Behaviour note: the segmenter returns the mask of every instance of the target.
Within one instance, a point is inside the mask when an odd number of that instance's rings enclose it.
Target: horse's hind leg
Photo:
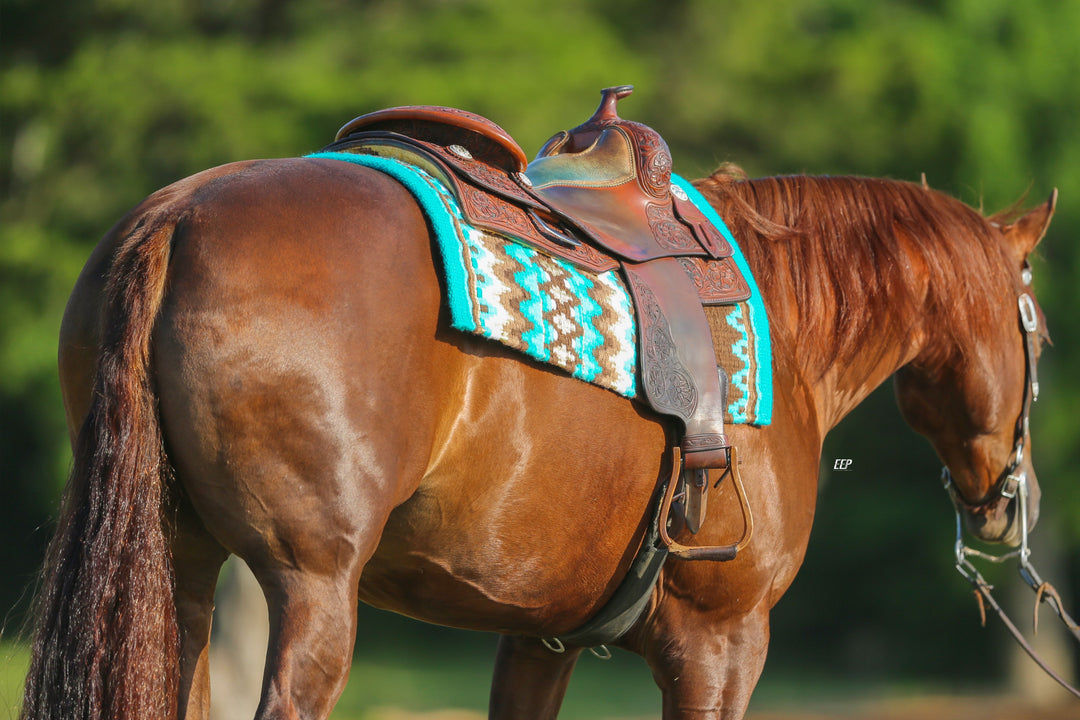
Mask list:
[[[234,389],[220,405],[224,408],[214,422],[182,421],[186,410],[165,389],[162,408],[171,422],[175,464],[184,489],[208,534],[246,563],[260,583],[269,608],[270,634],[261,698],[258,719],[325,719],[346,683],[355,633],[357,595],[360,572],[375,550],[391,508],[411,491],[383,478],[398,476],[399,449],[391,443],[357,442],[348,445],[341,437],[352,424],[324,407],[316,390],[284,392],[257,381]],[[196,576],[187,605],[203,639],[209,626],[211,568],[193,561],[182,565],[189,576]],[[195,430],[221,446],[220,456],[203,452],[201,443],[188,437]],[[195,699],[205,676],[200,659],[191,684]],[[327,432],[327,425],[339,429],[340,433]]]
[[[186,499],[181,499],[176,515],[176,528],[173,540],[173,557],[176,587],[175,593],[180,640],[179,720],[205,720],[209,713],[210,695],[208,653],[216,583],[220,569],[228,553],[206,530]]]
[[[309,483],[305,478],[274,479],[292,490],[308,485],[321,485],[319,498],[300,498],[294,492],[264,493],[260,505],[248,506],[244,524],[236,522],[235,517],[202,512],[211,531],[248,564],[261,586],[269,607],[270,631],[261,698],[256,717],[260,720],[322,719],[327,716],[344,687],[350,666],[356,627],[357,593],[361,569],[374,551],[390,505],[361,490],[364,482],[342,482],[340,478],[325,478],[319,483]],[[333,498],[321,494],[334,486]],[[236,486],[249,489],[254,485],[240,482]],[[312,512],[309,500],[319,508]],[[235,496],[229,503],[241,503]]]
[[[258,164],[206,188],[174,244],[169,264],[169,295],[157,320],[154,348],[163,427],[178,476],[207,530],[225,547],[245,561],[258,580],[269,604],[270,636],[258,719],[325,719],[346,683],[354,640],[359,575],[379,543],[389,512],[415,492],[425,471],[441,407],[435,390],[446,372],[433,356],[441,303],[426,222],[406,189],[391,178],[338,161],[291,160]]]
[[[393,500],[384,496],[385,486],[367,473],[391,474],[392,462],[359,456],[360,450],[344,452],[348,460],[339,466],[326,460],[332,454],[326,443],[317,442],[320,433],[291,417],[293,443],[280,439],[277,448],[262,442],[260,451],[235,460],[237,479],[231,483],[207,482],[194,499],[209,530],[248,564],[259,582],[268,604],[270,629],[261,698],[256,717],[263,720],[321,719],[327,717],[346,683],[356,631],[356,606],[360,572],[376,548]],[[213,497],[203,495],[208,487],[215,491]],[[366,460],[367,472],[359,469]]]
[[[326,718],[346,684],[356,632],[357,589],[362,563],[356,563],[350,571],[315,574],[281,566],[270,569],[259,567],[254,569],[267,597],[271,622],[267,662],[261,701],[256,717],[260,719],[279,718]]]

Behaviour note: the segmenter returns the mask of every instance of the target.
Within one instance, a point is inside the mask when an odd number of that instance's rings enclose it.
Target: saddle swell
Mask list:
[[[672,180],[672,159],[666,142],[650,127],[618,117],[617,102],[631,94],[631,85],[603,89],[600,106],[586,122],[549,140],[530,164],[512,138],[496,124],[466,111],[428,106],[393,108],[362,116],[343,126],[329,150],[380,155],[418,164],[445,184],[458,200],[467,222],[479,228],[518,239],[539,250],[594,273],[620,268],[636,307],[643,400],[659,413],[678,419],[684,468],[691,471],[728,467],[728,446],[723,424],[728,380],[719,369],[703,304],[728,304],[748,299],[751,290],[732,259],[732,246]]]

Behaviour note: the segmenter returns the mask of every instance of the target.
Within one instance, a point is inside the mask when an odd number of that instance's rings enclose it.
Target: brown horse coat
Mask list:
[[[579,650],[556,656],[535,639],[574,630],[598,610],[618,585],[644,534],[647,510],[665,467],[668,439],[663,423],[615,394],[565,377],[498,346],[448,329],[427,225],[406,189],[377,172],[327,159],[242,162],[201,173],[152,195],[114,228],[93,253],[71,297],[61,333],[61,379],[76,456],[63,517],[52,548],[23,717],[205,717],[209,701],[207,650],[214,584],[222,561],[235,552],[256,572],[270,606],[271,632],[260,718],[326,717],[346,681],[356,629],[354,607],[359,600],[438,623],[503,633],[493,682],[492,717],[554,717]],[[759,281],[773,324],[775,407],[771,426],[732,428],[757,526],[752,544],[733,563],[668,563],[646,613],[620,644],[646,658],[664,695],[664,718],[742,717],[766,658],[769,611],[792,581],[809,542],[822,438],[859,401],[900,367],[899,400],[907,418],[934,441],[966,500],[979,504],[984,537],[1005,538],[1014,524],[1009,505],[988,496],[1010,452],[1023,389],[1023,355],[1015,308],[1023,262],[1049,223],[1053,202],[1003,228],[948,197],[911,184],[857,179],[783,178],[748,182],[720,173],[699,185],[734,230]],[[695,544],[731,543],[743,531],[739,507],[725,486],[710,502],[710,519]]]

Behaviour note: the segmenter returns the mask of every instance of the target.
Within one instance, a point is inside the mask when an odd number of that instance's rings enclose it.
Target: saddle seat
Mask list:
[[[616,102],[632,93],[632,85],[603,89],[600,106],[584,124],[553,136],[530,164],[514,139],[495,123],[467,111],[429,106],[408,106],[364,114],[342,127],[328,151],[358,152],[394,157],[418,164],[444,182],[457,198],[469,224],[518,239],[542,251],[597,273],[619,268],[635,301],[643,398],[655,411],[681,420],[680,446],[685,470],[698,473],[695,482],[703,493],[705,470],[729,466],[729,446],[722,426],[728,380],[718,365],[703,304],[725,304],[747,299],[751,291],[732,260],[732,247],[671,178],[672,159],[666,143],[652,128],[617,117]]]
[[[555,134],[542,148],[525,172],[534,192],[567,223],[577,225],[596,244],[626,260],[638,262],[664,257],[707,256],[717,260],[731,255],[731,248],[720,233],[705,219],[681,189],[671,183],[672,158],[665,140],[648,126],[618,118],[615,104],[632,93],[632,85],[603,89],[601,103],[592,117],[576,128]]]

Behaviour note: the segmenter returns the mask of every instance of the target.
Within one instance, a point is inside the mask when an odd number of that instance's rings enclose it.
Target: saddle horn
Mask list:
[[[584,122],[569,131],[561,131],[547,141],[537,154],[537,158],[563,153],[579,153],[589,148],[607,127],[626,122],[617,114],[617,102],[633,93],[634,85],[622,85],[601,89],[602,99],[596,111]]]
[[[604,125],[620,121],[617,111],[617,102],[633,93],[634,85],[621,85],[601,90],[602,98],[601,102],[591,118],[582,125]]]

